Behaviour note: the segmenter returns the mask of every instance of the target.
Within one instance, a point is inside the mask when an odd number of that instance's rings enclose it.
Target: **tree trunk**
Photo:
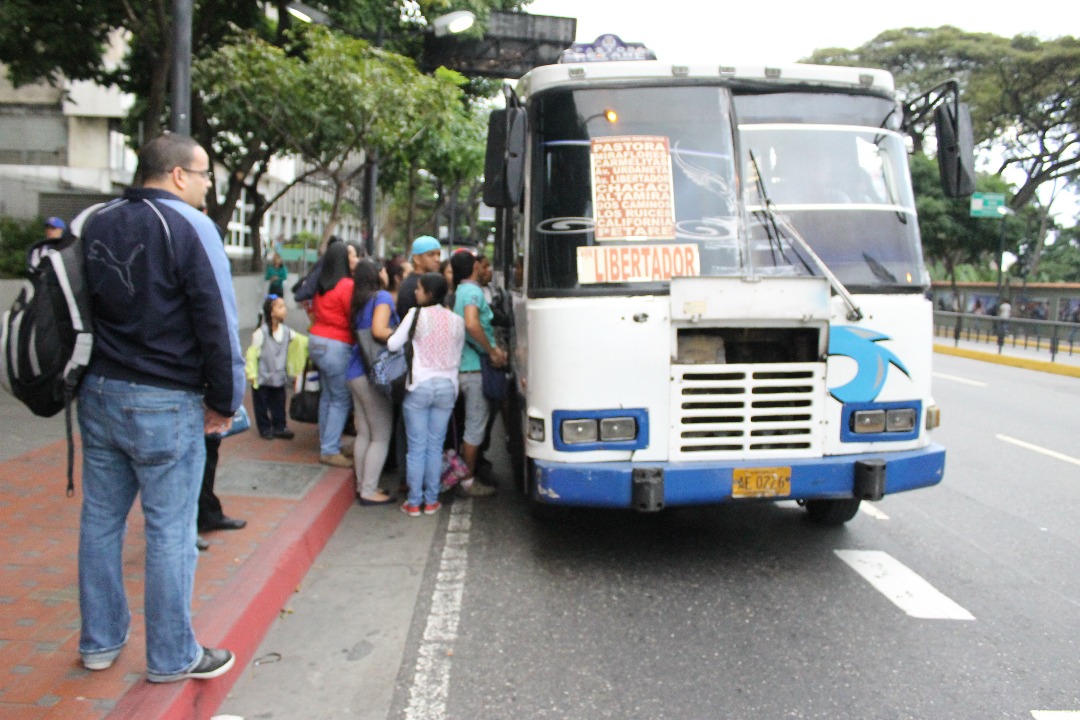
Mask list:
[[[408,174],[407,207],[405,235],[406,256],[411,243],[415,236],[414,231],[416,208],[416,195],[418,188],[418,178],[417,169],[415,164],[410,164]]]

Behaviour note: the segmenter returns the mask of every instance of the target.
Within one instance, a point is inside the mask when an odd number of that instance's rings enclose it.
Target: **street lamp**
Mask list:
[[[321,11],[299,2],[292,2],[286,8],[288,13],[298,20],[305,23],[314,23],[328,26],[332,23],[330,17]]]
[[[475,14],[467,10],[454,11],[436,18],[431,24],[436,37],[443,37],[450,34],[457,34],[466,31],[474,25],[476,19]]]

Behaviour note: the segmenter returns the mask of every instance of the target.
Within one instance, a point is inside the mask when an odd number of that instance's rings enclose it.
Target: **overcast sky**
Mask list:
[[[1018,15],[1016,1],[990,0],[905,0],[882,2],[863,0],[786,0],[775,2],[764,0],[535,0],[525,8],[533,14],[577,17],[577,42],[593,42],[600,34],[613,33],[626,42],[641,42],[655,51],[659,60],[683,64],[700,63],[732,65],[742,63],[778,64],[795,62],[810,55],[815,49],[831,47],[856,48],[888,29],[950,25],[972,32],[987,32],[1006,37],[1028,32],[1046,40],[1067,35],[1080,38],[1080,2],[1076,0],[1038,0],[1025,6],[1026,13]],[[1056,201],[1053,208],[1061,221],[1080,215],[1080,206],[1070,194]]]
[[[1067,35],[1080,36],[1080,4],[1075,0],[1041,0],[1028,4],[999,0],[905,0],[881,2],[862,0],[781,0],[777,3],[764,0],[535,0],[525,8],[533,14],[577,17],[577,42],[590,42],[603,33],[613,33],[628,42],[640,42],[654,50],[661,61],[681,63],[785,63],[799,60],[819,48],[834,47],[855,48],[885,30],[906,27],[934,27],[952,25],[971,32],[988,32],[1008,37],[1028,31],[1046,39]],[[1024,8],[1023,16],[1016,13],[1019,6]]]

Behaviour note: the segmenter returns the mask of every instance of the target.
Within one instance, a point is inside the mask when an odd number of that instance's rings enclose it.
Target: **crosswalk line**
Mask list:
[[[975,620],[974,616],[962,607],[936,589],[932,585],[909,568],[883,551],[857,550],[833,550],[836,555],[909,616],[924,619]]]

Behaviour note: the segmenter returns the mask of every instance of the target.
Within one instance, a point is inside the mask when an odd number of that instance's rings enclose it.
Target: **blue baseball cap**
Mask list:
[[[441,250],[441,245],[439,241],[431,236],[425,235],[416,238],[412,243],[411,250],[411,255],[420,255],[435,250]]]
[[[45,225],[48,227],[57,228],[62,230],[66,228],[66,224],[61,218],[53,216],[48,218],[45,222]]]

